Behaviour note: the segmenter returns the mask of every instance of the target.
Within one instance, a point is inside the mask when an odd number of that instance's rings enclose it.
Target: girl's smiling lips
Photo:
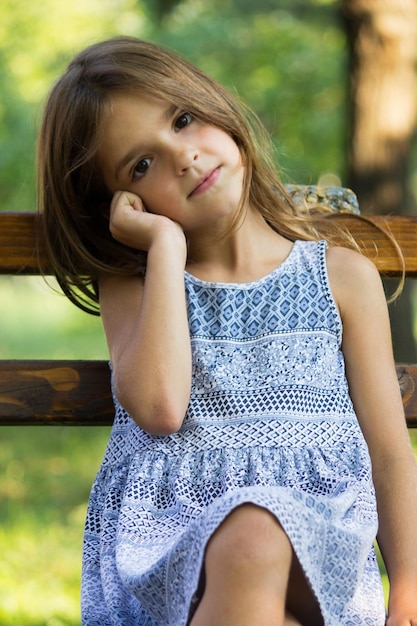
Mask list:
[[[188,197],[192,197],[199,194],[204,192],[212,186],[217,180],[220,173],[220,165],[207,174],[202,177],[196,186],[191,192]]]

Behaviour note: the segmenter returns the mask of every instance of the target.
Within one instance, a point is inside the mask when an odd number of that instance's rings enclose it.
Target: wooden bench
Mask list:
[[[0,364],[0,425],[110,425],[114,415],[110,386],[110,376],[107,361],[39,360],[2,360]],[[350,228],[366,255],[373,259],[381,274],[386,276],[401,277],[402,269],[398,254],[393,246],[374,225],[381,225],[388,229],[396,239],[404,255],[406,279],[417,277],[417,216],[369,216],[366,221],[345,214]],[[44,252],[36,247],[37,216],[33,213],[16,213],[0,212],[0,274],[23,275],[48,274],[48,264]],[[397,363],[397,373],[402,393],[408,428],[417,427],[417,364]]]

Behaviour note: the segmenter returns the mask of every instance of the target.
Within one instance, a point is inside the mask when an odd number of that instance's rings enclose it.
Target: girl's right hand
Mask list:
[[[159,238],[169,236],[172,242],[178,241],[178,245],[182,246],[185,254],[186,250],[186,240],[183,230],[180,225],[167,217],[147,212],[140,197],[130,192],[124,191],[117,191],[114,195],[110,207],[109,229],[113,237],[124,245],[140,250],[148,252],[152,246]]]

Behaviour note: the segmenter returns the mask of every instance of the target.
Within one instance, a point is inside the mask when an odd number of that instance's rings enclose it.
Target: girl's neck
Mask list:
[[[269,273],[287,257],[292,247],[292,243],[274,231],[259,214],[249,210],[240,226],[224,237],[213,237],[203,236],[189,239],[189,252],[186,270],[198,278],[208,281],[242,283],[254,281]]]

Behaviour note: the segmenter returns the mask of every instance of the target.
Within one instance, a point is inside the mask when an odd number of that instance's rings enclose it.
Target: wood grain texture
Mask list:
[[[0,362],[0,425],[44,425],[48,424],[83,425],[103,425],[112,423],[114,414],[110,382],[110,373],[107,361],[5,360]]]
[[[417,277],[417,216],[365,216],[357,217],[344,214],[344,219],[350,231],[366,256],[373,260],[381,274],[392,276],[401,276],[403,267],[398,249],[392,241],[387,237],[387,233],[392,235],[401,251],[403,258],[405,275],[410,278]]]
[[[24,212],[0,212],[0,274],[38,274],[43,272],[47,272],[47,261],[45,251],[37,246],[38,219],[36,213]]]
[[[365,254],[374,261],[381,273],[399,277],[402,271],[402,267],[397,250],[384,233],[379,229],[384,229],[392,234],[403,252],[406,275],[412,277],[417,277],[417,216],[368,216],[364,218],[345,213],[343,218],[355,238],[359,243]],[[45,250],[41,247],[36,246],[38,222],[36,214],[32,213],[14,213],[0,212],[0,274],[35,274],[44,273],[48,275],[49,271]]]
[[[114,417],[114,410],[110,384],[110,373],[107,361],[59,361],[49,360],[9,361],[0,361],[0,425],[59,425],[90,426],[111,425]],[[417,365],[397,364],[397,373],[402,394],[408,427],[417,427]]]

